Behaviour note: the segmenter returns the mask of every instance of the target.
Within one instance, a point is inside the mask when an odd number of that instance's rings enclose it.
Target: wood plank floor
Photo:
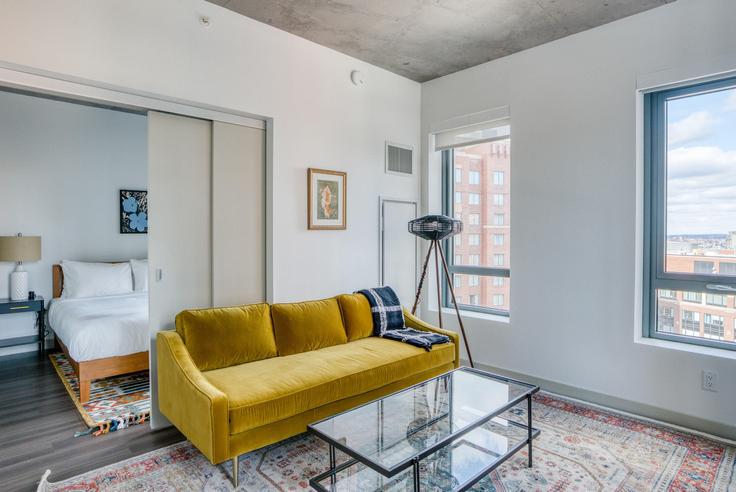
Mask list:
[[[153,432],[146,423],[99,437],[88,436],[73,438],[74,433],[87,428],[47,357],[41,358],[34,353],[0,357],[0,488],[3,492],[14,491],[35,491],[39,480],[45,470],[51,469],[50,482],[60,480],[181,441],[185,438],[173,427]]]

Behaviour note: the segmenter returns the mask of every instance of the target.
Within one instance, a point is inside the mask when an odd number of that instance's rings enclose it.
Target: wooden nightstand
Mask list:
[[[0,314],[7,314],[31,312],[36,312],[36,323],[38,330],[36,335],[19,337],[4,339],[0,339],[0,348],[5,347],[24,345],[34,343],[38,343],[39,347],[39,356],[45,355],[45,347],[44,343],[46,334],[45,321],[45,313],[44,298],[36,295],[35,299],[31,299],[22,301],[12,301],[9,299],[0,299]]]

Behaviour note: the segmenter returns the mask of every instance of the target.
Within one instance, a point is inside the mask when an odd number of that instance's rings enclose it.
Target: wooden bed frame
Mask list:
[[[134,372],[149,370],[149,356],[148,351],[140,352],[123,356],[117,356],[87,361],[78,362],[71,357],[67,348],[59,338],[54,336],[58,347],[64,352],[78,376],[80,399],[82,403],[89,401],[91,380],[99,379]],[[60,265],[54,264],[52,268],[52,290],[53,298],[59,298],[63,290],[63,272]]]

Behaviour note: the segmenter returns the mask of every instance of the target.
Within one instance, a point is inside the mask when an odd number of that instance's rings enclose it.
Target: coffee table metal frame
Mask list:
[[[477,369],[466,367],[461,367],[427,380],[321,420],[307,426],[308,431],[328,443],[329,449],[329,470],[311,478],[309,482],[314,489],[323,492],[331,492],[335,487],[325,488],[320,482],[330,477],[333,486],[338,473],[358,463],[365,465],[387,478],[393,477],[412,466],[414,491],[420,492],[420,461],[443,448],[459,438],[526,400],[527,404],[527,425],[508,420],[509,424],[527,430],[527,437],[514,446],[488,466],[483,468],[463,484],[453,490],[456,492],[464,492],[507,460],[526,445],[528,449],[528,467],[533,467],[532,442],[541,432],[532,426],[532,396],[540,390],[539,386]],[[390,467],[385,467],[368,457],[315,428],[316,425],[359,408],[379,402],[394,395],[423,385],[430,381],[444,377],[455,371],[466,371],[503,382],[512,383],[529,389],[493,411],[476,420],[461,430],[447,436],[428,448]],[[336,465],[336,448],[353,458],[339,465]],[[432,423],[436,418],[421,429]]]

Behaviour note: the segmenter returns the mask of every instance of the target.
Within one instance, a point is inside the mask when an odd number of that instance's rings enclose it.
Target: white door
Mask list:
[[[151,391],[151,426],[155,428],[165,426],[168,422],[158,410],[157,392],[156,333],[160,330],[172,328],[175,315],[183,309],[212,306],[211,202],[211,150],[212,122],[164,113],[148,112],[149,179],[149,328],[151,336],[150,365]]]
[[[408,222],[416,217],[417,207],[416,202],[382,199],[380,203],[381,222],[381,263],[380,268],[382,285],[389,285],[396,291],[403,306],[410,308],[413,304],[416,290],[417,274],[417,237],[408,232]]]
[[[218,306],[228,306],[264,302],[266,277],[265,260],[265,130],[213,121],[212,186],[212,270],[213,305]]]
[[[149,323],[152,343],[150,353],[151,401],[151,427],[158,428],[169,424],[158,410],[155,341],[157,331],[172,328],[176,314],[185,309],[261,302],[265,300],[265,132],[261,129],[155,112],[148,112],[149,162]]]

